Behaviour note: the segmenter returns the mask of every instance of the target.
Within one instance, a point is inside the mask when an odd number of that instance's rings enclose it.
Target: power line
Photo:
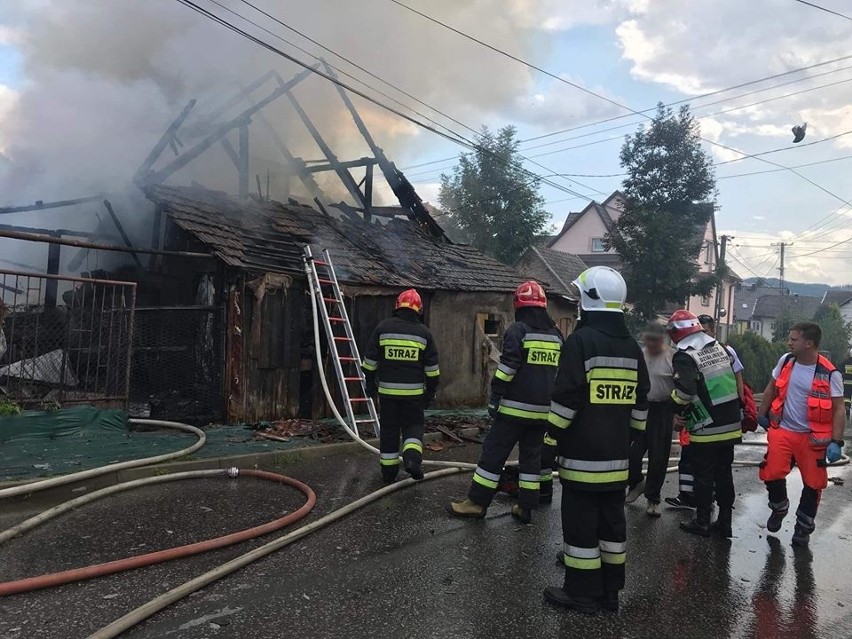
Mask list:
[[[545,75],[628,111],[652,121],[654,119],[645,113],[634,109],[568,80],[545,69],[487,43],[431,16],[413,8],[398,0],[389,1],[409,11],[443,27],[496,53],[524,65]],[[781,168],[787,169],[810,184],[844,203],[849,203],[819,184],[794,170],[772,161],[699,136],[700,139],[709,144],[739,154],[744,158],[753,157],[759,161]]]
[[[747,159],[756,159],[763,156],[781,152],[815,145],[830,141],[852,134],[852,130],[841,133],[805,144],[800,144],[796,147],[786,146],[766,151],[751,154],[747,154],[747,157],[739,158],[715,163],[714,166],[720,166],[741,161]],[[791,171],[793,167],[782,167]]]
[[[788,168],[795,169],[804,168],[819,165],[845,160],[852,159],[852,154],[844,156],[792,166]],[[779,168],[777,169],[770,169],[745,173],[728,175],[715,178],[718,180],[729,179],[783,171],[786,169]],[[585,176],[588,177],[598,177],[596,176]]]
[[[852,21],[852,17],[846,15],[819,5],[809,2],[806,0],[794,0],[800,3],[834,15],[848,20]]]

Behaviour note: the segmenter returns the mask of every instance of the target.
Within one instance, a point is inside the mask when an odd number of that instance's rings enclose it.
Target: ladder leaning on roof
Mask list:
[[[353,431],[360,437],[359,425],[371,425],[377,437],[379,434],[379,422],[374,401],[367,395],[365,375],[361,369],[361,361],[342,293],[327,249],[323,250],[322,259],[315,258],[310,245],[306,245],[304,249],[303,260],[310,288],[310,292],[315,298],[319,309],[345,410],[345,415]],[[350,387],[355,387],[355,394],[350,394]],[[363,416],[365,407],[367,415]]]

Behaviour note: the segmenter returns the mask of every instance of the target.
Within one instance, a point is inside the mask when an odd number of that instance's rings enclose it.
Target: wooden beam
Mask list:
[[[338,162],[336,166],[344,168],[353,168],[364,167],[371,168],[379,162],[373,158],[362,158],[357,160]],[[337,169],[333,164],[315,164],[317,165],[306,166],[304,170],[310,173],[329,171]]]
[[[239,198],[247,198],[249,194],[249,129],[247,123],[242,123],[238,129],[239,135],[238,142],[239,140],[238,191]]]
[[[22,232],[6,230],[0,230],[0,237],[4,238],[75,247],[80,248],[115,252],[160,255],[178,257],[215,259],[214,255],[207,253],[202,253],[183,251],[170,251],[139,248],[131,248],[124,246],[103,244],[73,239],[59,238],[44,234]]]
[[[0,208],[0,214],[9,214],[32,211],[58,208],[97,201],[103,198],[103,194],[83,198],[45,203],[41,202],[37,202],[32,205],[5,207]]]
[[[182,111],[166,130],[163,134],[160,139],[137,170],[133,179],[135,183],[144,178],[149,172],[167,146],[172,143],[174,149],[174,137],[178,129],[188,116],[196,104],[196,100],[192,99],[187,104]]]
[[[103,203],[120,234],[123,241],[128,248],[133,248],[133,245],[125,231],[110,202],[106,198]],[[130,254],[141,271],[144,267],[135,252]]]
[[[152,184],[160,184],[203,153],[211,146],[232,130],[243,125],[249,125],[251,117],[282,96],[304,79],[311,75],[314,71],[306,69],[282,85],[265,98],[244,111],[234,119],[221,125],[207,137],[157,172],[149,173],[143,183]],[[318,62],[312,69],[319,67]]]

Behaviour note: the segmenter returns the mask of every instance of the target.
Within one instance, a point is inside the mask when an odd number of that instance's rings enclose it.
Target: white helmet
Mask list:
[[[587,311],[596,311],[623,312],[623,306],[626,299],[627,289],[626,284],[621,274],[609,267],[603,266],[595,266],[584,271],[573,283],[581,292],[581,309]]]

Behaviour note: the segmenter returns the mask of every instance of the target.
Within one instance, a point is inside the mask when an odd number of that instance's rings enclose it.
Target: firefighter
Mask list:
[[[562,521],[564,549],[561,555],[565,567],[564,586],[546,588],[543,595],[550,603],[593,615],[601,606],[610,611],[618,611],[620,589],[624,588],[626,549],[625,492],[628,482],[631,429],[644,430],[647,418],[650,382],[641,349],[628,330],[623,312],[627,286],[620,274],[611,268],[596,266],[584,271],[574,283],[581,293],[581,315],[576,330],[565,340],[550,407],[548,434],[557,441],[559,474],[562,487]]]
[[[491,384],[491,392],[488,409],[494,421],[484,441],[481,457],[473,476],[467,499],[449,504],[448,511],[458,517],[483,518],[497,490],[504,465],[515,445],[519,444],[519,502],[512,508],[512,515],[525,524],[531,521],[532,511],[539,502],[540,477],[542,473],[542,444],[550,408],[550,397],[559,361],[562,337],[547,311],[547,301],[544,289],[534,280],[519,285],[514,295],[515,321],[505,332],[500,361]]]
[[[374,398],[379,397],[380,409],[380,460],[382,477],[387,484],[397,479],[400,462],[400,436],[402,440],[401,456],[405,471],[417,481],[423,478],[422,465],[424,411],[433,402],[439,382],[438,352],[432,334],[422,322],[423,303],[416,289],[409,289],[398,295],[393,316],[381,322],[369,338],[362,366],[367,379],[367,393]]]
[[[822,491],[827,485],[828,478],[826,464],[841,459],[845,423],[842,375],[827,358],[818,353],[823,331],[814,322],[800,322],[791,327],[788,340],[789,354],[782,356],[772,373],[772,378],[764,393],[759,412],[759,421],[767,430],[768,449],[758,475],[767,488],[771,513],[766,525],[769,532],[777,533],[789,509],[786,480],[794,462],[799,469],[803,484],[792,541],[795,546],[807,546],[815,525],[815,519]]]
[[[689,454],[694,482],[695,515],[689,522],[681,522],[680,527],[687,532],[705,536],[715,533],[722,537],[732,537],[731,524],[732,512],[735,495],[732,471],[734,445],[741,442],[741,408],[736,379],[728,351],[712,337],[704,332],[695,314],[685,310],[678,310],[672,314],[667,327],[668,334],[678,349],[673,357],[674,385],[672,396],[676,414],[686,422],[682,425],[689,433]],[[718,519],[711,525],[714,490],[719,509]]]

